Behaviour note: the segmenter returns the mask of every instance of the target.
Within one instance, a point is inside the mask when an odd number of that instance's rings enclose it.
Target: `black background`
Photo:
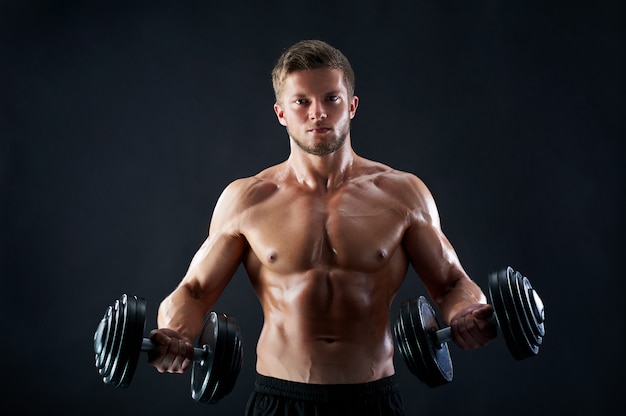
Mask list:
[[[93,333],[106,308],[124,292],[148,299],[147,331],[155,325],[157,303],[176,286],[206,234],[214,203],[226,183],[286,159],[289,139],[274,117],[270,71],[281,51],[300,39],[320,38],[343,50],[355,68],[360,106],[353,124],[353,145],[358,154],[416,174],[426,182],[438,203],[443,227],[468,272],[485,289],[487,273],[510,264],[527,275],[546,303],[546,339],[538,357],[515,362],[500,338],[482,350],[463,352],[452,345],[456,379],[450,384],[433,390],[418,382],[396,354],[397,372],[408,414],[603,414],[624,411],[624,278],[622,274],[624,189],[624,5],[617,1],[379,1],[258,2],[194,1],[107,2],[95,1],[3,1],[0,10],[0,78],[1,289],[3,405],[16,407],[19,414],[39,414],[52,410],[89,414],[202,414],[241,415],[254,381],[255,344],[261,324],[260,307],[242,269],[238,272],[214,309],[236,315],[244,336],[244,365],[234,391],[217,405],[196,404],[190,397],[189,375],[161,375],[142,361],[127,391],[103,385],[93,364]],[[411,270],[389,314],[394,317],[400,301],[425,292]]]

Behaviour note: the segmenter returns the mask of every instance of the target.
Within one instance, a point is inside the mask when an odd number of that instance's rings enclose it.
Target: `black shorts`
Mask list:
[[[296,415],[307,416],[342,416],[347,415],[370,416],[405,416],[403,405],[396,380],[394,376],[362,384],[338,384],[326,385],[292,382],[265,376],[257,375],[255,389],[250,398],[246,407],[246,416],[292,416]]]

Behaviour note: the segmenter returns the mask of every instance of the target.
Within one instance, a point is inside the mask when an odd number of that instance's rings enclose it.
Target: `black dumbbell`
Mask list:
[[[393,327],[393,332],[397,347],[410,371],[429,386],[434,387],[452,382],[453,372],[451,358],[447,344],[452,338],[450,326],[441,329],[434,310],[423,296],[403,302]],[[489,275],[489,295],[497,324],[513,357],[520,360],[537,355],[545,333],[545,315],[543,302],[526,277],[511,268],[511,266]]]
[[[142,337],[145,325],[146,301],[142,298],[124,295],[106,310],[104,316],[100,322],[94,335],[95,365],[104,383],[114,387],[125,388],[129,386],[134,374],[140,353],[152,351],[156,347],[150,339]],[[231,392],[240,371],[242,362],[242,344],[240,330],[234,317],[212,312],[207,317],[198,343],[200,347],[194,348],[194,358],[192,367],[191,382],[192,399],[199,402],[215,403]]]

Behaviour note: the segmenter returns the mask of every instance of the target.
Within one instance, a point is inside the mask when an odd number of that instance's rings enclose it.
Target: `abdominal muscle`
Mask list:
[[[257,372],[263,375],[292,381],[317,384],[337,384],[370,382],[394,374],[393,359],[393,344],[390,333],[388,312],[395,290],[390,291],[391,283],[382,276],[334,271],[322,272],[313,270],[301,274],[288,276],[264,276],[254,283],[264,309],[264,322],[257,346]]]

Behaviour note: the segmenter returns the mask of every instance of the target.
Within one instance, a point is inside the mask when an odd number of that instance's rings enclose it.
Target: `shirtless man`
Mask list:
[[[160,346],[150,355],[150,362],[161,372],[182,373],[190,364],[193,353],[192,340],[200,335],[205,317],[242,263],[263,308],[264,320],[257,346],[257,381],[246,411],[248,415],[285,414],[404,415],[394,375],[394,345],[390,328],[390,307],[410,265],[415,269],[440,311],[443,322],[451,326],[454,342],[464,350],[486,345],[495,335],[495,326],[486,320],[493,312],[480,288],[465,273],[453,248],[441,230],[437,208],[429,190],[416,176],[358,156],[351,146],[350,125],[360,101],[354,94],[354,73],[343,53],[321,41],[302,41],[283,52],[272,73],[276,100],[274,108],[279,123],[286,127],[291,150],[288,159],[251,177],[237,180],[226,186],[215,207],[207,238],[193,258],[187,272],[177,288],[161,302],[158,313],[158,330],[151,332],[151,339]]]

